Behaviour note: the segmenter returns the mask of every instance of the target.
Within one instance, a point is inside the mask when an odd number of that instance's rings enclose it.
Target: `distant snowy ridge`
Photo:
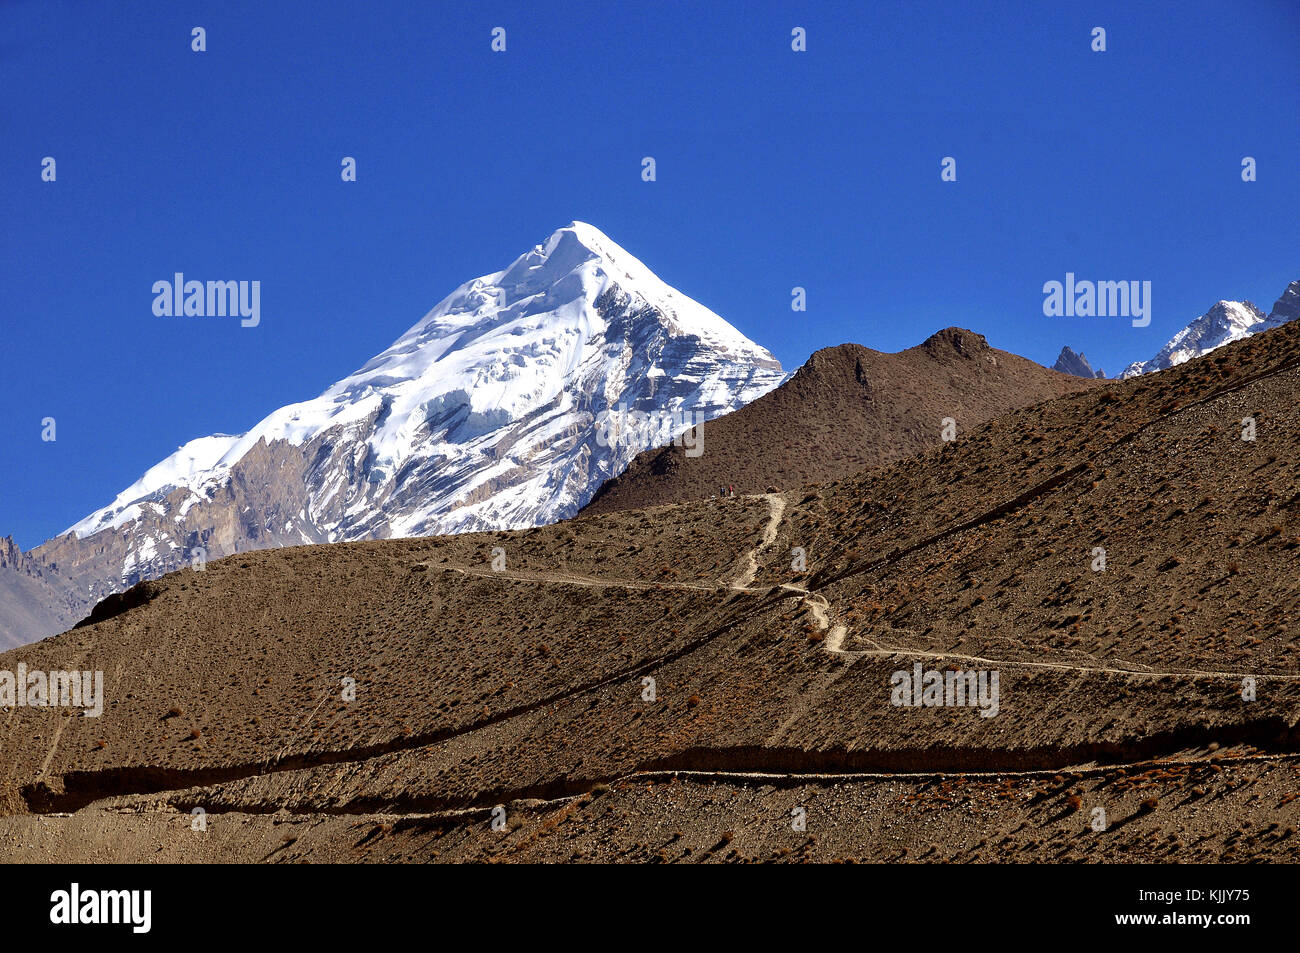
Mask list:
[[[1120,377],[1127,378],[1172,367],[1208,353],[1222,346],[1280,325],[1300,316],[1300,280],[1289,285],[1267,316],[1248,301],[1219,301],[1208,311],[1179,332],[1150,360],[1132,363],[1121,372]]]

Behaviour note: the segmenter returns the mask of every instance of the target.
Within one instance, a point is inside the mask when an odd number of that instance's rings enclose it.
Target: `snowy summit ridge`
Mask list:
[[[1267,316],[1250,302],[1222,300],[1179,332],[1150,360],[1131,363],[1119,376],[1125,378],[1167,369],[1208,353],[1222,346],[1271,329],[1300,316],[1300,281],[1292,281]]]
[[[644,264],[591,225],[573,221],[503,269],[462,284],[384,351],[312,400],[281,407],[243,435],[216,435],[194,439],[148,471],[113,501],[68,529],[78,540],[109,531],[127,536],[123,584],[158,557],[204,544],[210,558],[239,548],[528,527],[574,515],[604,480],[619,473],[643,446],[604,446],[596,437],[596,418],[618,408],[708,420],[736,409],[777,386],[784,377],[777,359],[707,308],[661,281]],[[256,515],[216,519],[210,509],[237,503]],[[243,499],[257,482],[289,481]],[[242,470],[234,496],[231,476]]]

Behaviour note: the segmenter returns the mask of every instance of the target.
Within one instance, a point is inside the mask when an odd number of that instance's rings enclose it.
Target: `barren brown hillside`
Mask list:
[[[1049,370],[1020,356],[990,347],[982,335],[955,327],[939,331],[919,345],[891,355],[850,343],[817,351],[783,385],[737,411],[702,425],[704,453],[691,458],[683,447],[671,445],[642,451],[621,475],[604,483],[582,513],[589,515],[706,498],[717,494],[721,486],[734,486],[737,493],[761,493],[770,486],[786,489],[809,483],[841,479],[939,445],[944,418],[951,418],[962,433],[1001,413],[1093,386],[1094,382]]]
[[[1294,860],[1300,852],[1300,629],[1300,482],[1294,462],[1300,442],[1300,324],[1289,324],[1158,375],[1096,386],[961,429],[958,441],[831,484],[591,516],[531,531],[271,550],[236,556],[148,584],[89,625],[0,656],[0,669],[103,669],[108,701],[98,720],[47,707],[6,712],[0,858],[33,860],[884,860],[1117,861]],[[999,675],[998,709],[893,705],[892,679],[916,666]],[[208,830],[192,831],[190,811],[203,809]],[[1255,440],[1242,441],[1243,419],[1255,421]]]

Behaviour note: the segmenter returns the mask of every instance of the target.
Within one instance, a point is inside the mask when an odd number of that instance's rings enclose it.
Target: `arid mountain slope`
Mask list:
[[[959,434],[972,429],[996,414],[1088,387],[1091,383],[1044,368],[1032,361],[990,347],[982,335],[950,327],[931,336],[923,344],[891,355],[850,343],[818,351],[780,387],[740,409],[703,425],[703,453],[691,457],[684,446],[670,445],[641,452],[623,473],[605,483],[582,512],[587,515],[706,498],[733,484],[737,493],[763,492],[770,485],[786,490],[808,483],[840,479],[940,444],[944,418],[953,418]]]
[[[23,553],[10,537],[0,538],[0,649],[29,643],[66,630],[87,614],[92,605],[74,581],[66,577],[54,566],[28,553]]]
[[[996,418],[951,443],[835,483],[794,491],[616,512],[525,531],[305,547],[244,554],[171,575],[131,594],[131,607],[43,643],[0,654],[0,669],[102,669],[107,699],[98,720],[50,708],[15,708],[4,721],[0,857],[69,859],[87,829],[102,857],[267,860],[607,859],[652,860],[1294,860],[1300,852],[1300,633],[1291,622],[1300,603],[1300,486],[1293,463],[1300,444],[1300,326],[1291,323],[1162,373],[1097,386]],[[894,681],[914,668],[999,675],[994,706],[900,707]],[[196,807],[212,816],[205,835],[189,828]],[[493,806],[505,806],[505,829],[491,827]],[[793,809],[806,810],[807,830],[792,827]]]

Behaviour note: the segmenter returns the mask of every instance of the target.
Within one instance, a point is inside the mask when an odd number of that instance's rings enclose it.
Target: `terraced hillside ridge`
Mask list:
[[[769,486],[785,489],[843,478],[869,467],[885,464],[941,444],[944,418],[952,418],[959,430],[971,430],[997,414],[1092,386],[1076,377],[1050,370],[1019,356],[990,347],[982,335],[955,327],[937,332],[919,345],[891,355],[850,343],[818,351],[781,386],[753,402],[703,426],[703,453],[691,457],[686,446],[668,445],[641,452],[621,474],[604,483],[582,513],[595,514],[705,498],[733,485],[738,493],[762,492]]]
[[[592,515],[532,530],[259,550],[165,576],[72,632],[0,655],[0,670],[102,669],[106,704],[97,720],[54,708],[16,707],[3,719],[0,857],[7,860],[472,861],[1294,861],[1300,853],[1300,630],[1300,487],[1294,463],[1300,442],[1300,324],[1287,324],[1156,374],[1101,384],[997,417],[943,446],[821,486]],[[895,705],[897,672],[998,673],[997,707]],[[193,810],[205,811],[206,831],[192,830]]]

